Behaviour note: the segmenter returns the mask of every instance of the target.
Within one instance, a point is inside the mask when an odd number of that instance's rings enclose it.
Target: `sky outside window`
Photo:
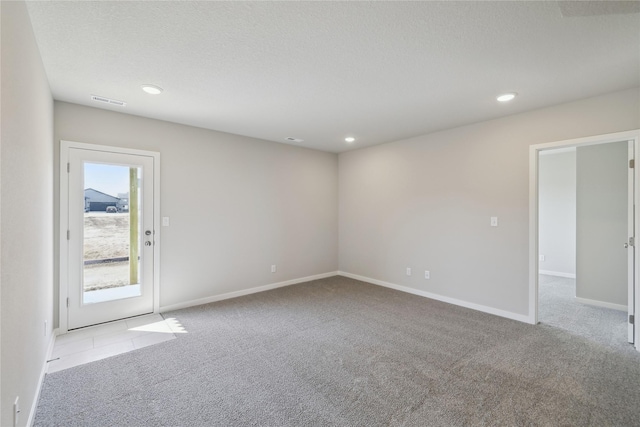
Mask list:
[[[125,166],[91,163],[85,163],[84,188],[90,188],[112,196],[117,197],[119,193],[129,193],[129,167]]]

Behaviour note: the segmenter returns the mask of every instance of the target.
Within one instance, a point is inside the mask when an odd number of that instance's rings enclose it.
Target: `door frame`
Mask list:
[[[538,273],[539,269],[538,260],[539,241],[538,218],[538,166],[539,153],[543,151],[561,148],[578,147],[625,141],[633,141],[635,156],[638,157],[640,145],[640,128],[635,130],[605,134],[593,136],[532,145],[529,148],[529,309],[528,322],[532,324],[538,324]],[[635,301],[629,301],[629,305],[634,302],[636,315],[640,306],[640,257],[636,254],[634,264],[634,285]],[[637,204],[640,199],[640,175],[637,171],[638,165],[633,169],[634,179],[634,197]],[[640,352],[640,328],[636,320],[635,325],[634,347]],[[640,225],[640,209],[635,209],[634,222]]]
[[[60,216],[59,227],[59,282],[58,286],[59,296],[59,323],[58,334],[68,333],[68,309],[66,303],[68,295],[68,282],[69,278],[68,263],[69,259],[68,255],[69,241],[65,238],[69,225],[69,213],[68,209],[69,197],[69,176],[67,172],[69,149],[73,148],[87,150],[146,156],[152,157],[154,166],[153,175],[153,228],[155,232],[154,236],[153,275],[153,313],[159,313],[160,263],[160,244],[161,240],[160,231],[160,153],[156,152],[118,147],[60,140],[60,181],[59,212]]]

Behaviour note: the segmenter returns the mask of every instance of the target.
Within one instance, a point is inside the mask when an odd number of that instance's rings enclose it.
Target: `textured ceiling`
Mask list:
[[[106,2],[28,1],[28,8],[54,99],[285,143],[288,136],[305,140],[295,144],[336,153],[633,87],[640,86],[640,14],[636,2],[432,2]],[[91,94],[126,101],[126,107],[109,106],[91,101]],[[510,90],[520,94],[511,104],[496,103],[495,96]],[[139,87],[146,82],[165,88],[159,96],[146,95]],[[357,141],[347,145],[343,137],[354,136]]]

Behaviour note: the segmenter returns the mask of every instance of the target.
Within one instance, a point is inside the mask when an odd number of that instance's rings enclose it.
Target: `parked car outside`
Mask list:
[[[117,213],[117,208],[114,206],[109,206],[106,208],[106,212],[109,213]]]

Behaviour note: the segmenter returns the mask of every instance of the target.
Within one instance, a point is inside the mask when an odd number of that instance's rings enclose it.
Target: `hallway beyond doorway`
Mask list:
[[[539,319],[540,323],[559,328],[571,333],[608,346],[628,348],[632,352],[633,346],[627,342],[627,313],[622,311],[583,304],[575,300],[576,279],[552,276],[540,274],[539,279]]]

